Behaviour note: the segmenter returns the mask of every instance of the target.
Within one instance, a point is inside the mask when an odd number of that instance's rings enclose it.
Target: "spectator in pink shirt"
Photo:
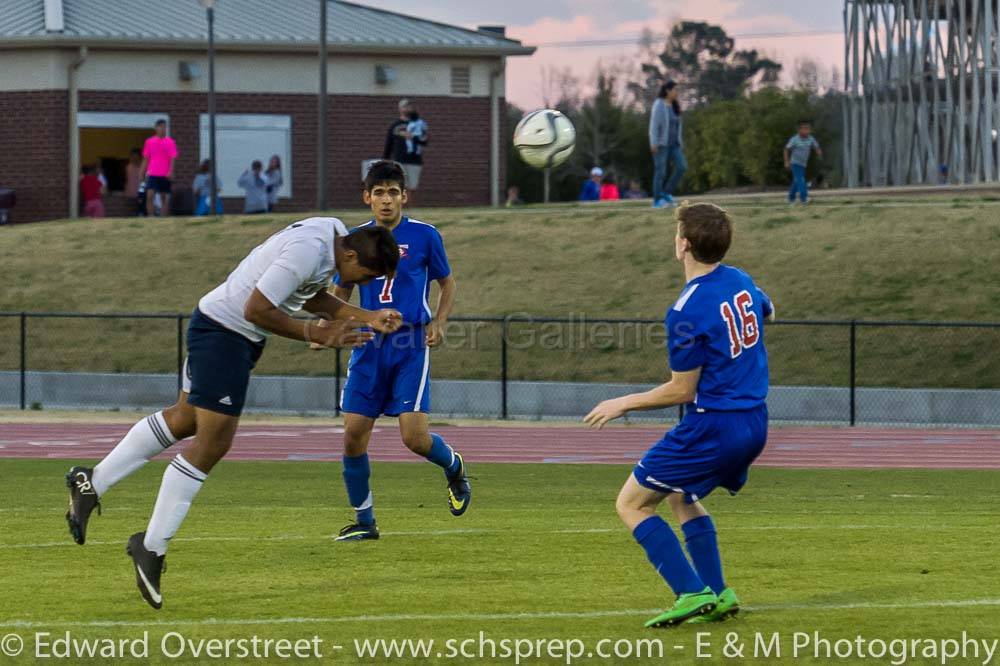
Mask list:
[[[165,120],[161,119],[155,122],[155,135],[148,138],[145,142],[142,153],[143,157],[141,171],[146,179],[146,199],[147,215],[152,217],[154,213],[154,200],[157,192],[161,199],[161,210],[163,215],[169,215],[170,208],[171,180],[173,176],[173,164],[178,155],[176,144],[173,139],[167,136],[167,126]]]

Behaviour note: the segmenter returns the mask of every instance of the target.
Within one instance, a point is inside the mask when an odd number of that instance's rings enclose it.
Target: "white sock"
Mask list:
[[[140,468],[153,457],[172,445],[177,441],[167,425],[160,411],[136,423],[110,453],[93,469],[92,484],[99,497],[103,496],[107,490]]]
[[[144,548],[160,555],[165,554],[168,542],[176,533],[184,520],[195,496],[200,489],[207,476],[184,459],[179,453],[166,469],[144,540]]]

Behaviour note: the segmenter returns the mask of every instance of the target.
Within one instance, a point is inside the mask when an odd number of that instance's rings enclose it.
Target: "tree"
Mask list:
[[[778,81],[782,65],[761,55],[755,50],[734,50],[734,41],[721,26],[711,25],[705,22],[683,21],[674,25],[670,32],[663,50],[657,57],[658,63],[646,63],[642,65],[642,78],[629,87],[636,96],[651,101],[660,85],[670,79],[681,85],[680,95],[683,104],[690,106],[733,99],[760,86],[772,85]]]
[[[560,68],[551,65],[541,67],[541,88],[543,103],[546,108],[556,109],[564,112],[579,106],[581,99],[580,83],[579,78],[572,73],[572,69],[568,66]]]
[[[814,59],[808,57],[804,57],[796,60],[793,66],[792,77],[792,82],[793,88],[805,91],[813,95],[818,94],[824,89],[828,89],[830,85],[823,73],[820,64]]]

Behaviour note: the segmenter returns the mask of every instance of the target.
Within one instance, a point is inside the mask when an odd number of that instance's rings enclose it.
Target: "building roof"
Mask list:
[[[55,45],[113,46],[135,48],[204,48],[207,32],[206,12],[197,0],[19,0],[3,0],[4,10],[0,14],[0,47]],[[328,0],[328,44],[331,51],[340,51],[435,54],[527,55],[535,50],[495,32],[468,29],[338,0]],[[215,8],[215,40],[219,49],[305,50],[318,48],[319,0],[217,0]]]

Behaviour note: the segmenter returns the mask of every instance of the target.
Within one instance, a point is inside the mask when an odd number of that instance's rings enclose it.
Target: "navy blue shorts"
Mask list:
[[[389,335],[377,335],[375,339],[352,353],[346,382],[341,399],[341,410],[374,418],[383,414],[393,416],[406,412],[430,412],[430,381],[429,376],[430,350],[425,344],[425,330],[423,326],[407,327]]]
[[[251,373],[264,348],[264,342],[257,343],[215,322],[196,308],[192,314],[187,333],[187,351],[182,388],[188,395],[187,402],[193,406],[232,416],[240,416],[244,405]]]
[[[147,176],[146,185],[147,191],[152,191],[168,195],[171,193],[172,187],[171,181],[166,176]]]
[[[723,487],[735,495],[747,481],[750,466],[763,450],[767,439],[768,416],[766,404],[749,410],[721,412],[688,410],[680,423],[652,447],[634,469],[633,473],[639,484],[651,490],[665,493],[676,492],[683,493],[686,501],[691,503],[707,496],[717,487]]]

